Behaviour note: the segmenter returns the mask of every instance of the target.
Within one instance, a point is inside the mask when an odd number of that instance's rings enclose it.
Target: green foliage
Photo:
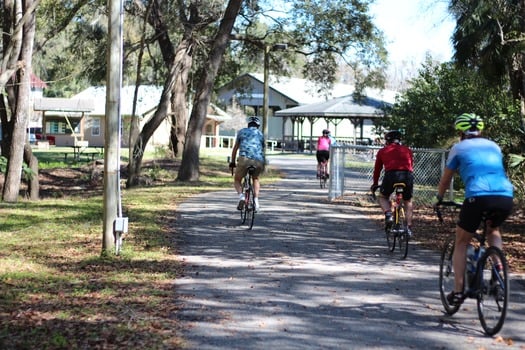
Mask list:
[[[383,39],[383,34],[374,26],[368,11],[369,1],[353,1],[343,0],[333,1],[316,0],[312,1],[297,1],[293,2],[290,20],[293,24],[293,29],[291,33],[292,42],[309,56],[302,73],[313,80],[329,86],[333,83],[334,75],[333,71],[337,65],[337,56],[341,57],[347,62],[351,62],[355,65],[358,61],[360,67],[370,73],[381,71],[385,65],[386,55]]]
[[[272,45],[276,43],[284,43],[288,45],[287,51],[274,50],[270,52],[270,69],[272,74],[302,76],[318,83],[324,91],[329,89],[335,81],[338,64],[349,64],[356,73],[364,86],[383,86],[386,57],[383,34],[375,27],[368,13],[368,6],[370,1],[362,0],[309,1],[299,0],[284,2],[266,1],[260,0],[255,7],[249,1],[238,18],[235,35],[239,40],[232,41],[230,53],[226,57],[221,73],[229,75],[229,79],[219,78],[223,83],[245,72],[263,72],[264,45]]]
[[[457,115],[466,112],[472,112],[481,115],[486,123],[486,135],[500,143],[506,152],[512,150],[515,146],[520,144],[518,131],[520,119],[518,102],[512,99],[507,92],[496,86],[491,85],[474,71],[466,68],[458,68],[451,63],[435,64],[428,59],[419,72],[418,76],[411,81],[411,87],[404,92],[389,111],[392,117],[385,121],[380,127],[391,129],[405,129],[405,142],[416,147],[441,147],[450,145],[450,139],[456,139],[456,133],[453,126],[453,121]]]
[[[525,155],[511,154],[509,156],[509,163],[508,170],[509,176],[514,185],[515,194],[514,195],[515,198],[521,206],[525,206]]]
[[[22,176],[24,180],[29,181],[33,179],[36,174],[31,168],[26,165],[28,164],[23,163],[22,168]],[[5,174],[6,173],[7,165],[7,160],[4,156],[0,156],[0,174],[4,173]]]

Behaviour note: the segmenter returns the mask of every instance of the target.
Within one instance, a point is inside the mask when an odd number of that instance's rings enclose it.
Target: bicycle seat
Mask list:
[[[491,210],[487,210],[483,211],[481,216],[483,221],[489,223],[493,221],[501,221],[500,218],[506,215],[501,211],[498,209],[489,209]]]
[[[248,169],[248,173],[253,174],[253,173],[256,169],[256,167],[252,165],[250,165],[249,167],[248,165],[247,171]]]
[[[393,187],[394,187],[396,193],[401,193],[403,192],[405,187],[406,187],[406,184],[404,183],[394,183]]]

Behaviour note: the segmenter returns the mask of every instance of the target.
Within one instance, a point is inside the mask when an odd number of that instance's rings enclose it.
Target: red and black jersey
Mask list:
[[[373,178],[374,184],[378,184],[379,177],[384,166],[385,171],[399,171],[401,170],[413,172],[413,154],[410,148],[401,144],[391,143],[379,150],[376,156]]]

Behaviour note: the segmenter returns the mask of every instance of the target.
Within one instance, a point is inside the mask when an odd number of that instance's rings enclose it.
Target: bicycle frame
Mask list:
[[[396,245],[396,239],[401,253],[401,259],[405,259],[408,252],[408,247],[409,235],[408,235],[403,196],[404,190],[407,184],[401,183],[394,183],[394,190],[389,199],[394,221],[391,226],[385,226],[385,232],[387,241],[387,245],[390,252],[394,252]],[[380,187],[376,187],[375,189],[372,189],[372,197],[376,200],[375,190]]]
[[[391,202],[392,212],[394,216],[394,225],[398,230],[402,229],[403,231],[406,227],[406,223],[400,221],[403,221],[405,217],[405,210],[403,200],[403,195],[405,184],[403,183],[395,183],[394,186],[393,198],[391,198]]]
[[[506,315],[509,299],[508,267],[504,253],[498,248],[494,246],[486,246],[486,235],[488,216],[484,214],[482,218],[481,233],[475,232],[472,238],[480,243],[474,246],[474,253],[475,267],[474,274],[469,278],[468,266],[466,266],[463,278],[463,294],[465,298],[472,298],[477,300],[478,317],[486,334],[492,335],[498,332],[502,328]],[[455,285],[455,273],[452,261],[455,247],[455,236],[448,238],[444,246],[441,257],[439,278],[441,300],[447,314],[452,315],[458,311],[462,304],[450,304],[446,295]],[[442,202],[441,206],[460,208],[461,204],[453,202]],[[444,222],[438,205],[435,210],[439,220]]]
[[[322,162],[321,161],[320,166],[319,177],[320,183],[320,187],[322,188],[326,187],[327,177],[327,162],[326,160]]]
[[[243,179],[242,186],[245,196],[245,201],[244,206],[242,211],[241,209],[241,214],[242,224],[245,224],[247,218],[249,221],[249,229],[252,229],[254,221],[255,213],[255,201],[254,196],[255,196],[253,184],[253,177],[252,177],[255,167],[250,165],[246,174]]]

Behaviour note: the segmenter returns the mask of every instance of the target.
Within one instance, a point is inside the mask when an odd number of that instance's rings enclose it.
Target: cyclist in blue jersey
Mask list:
[[[455,123],[455,129],[460,132],[461,141],[452,147],[447,160],[445,169],[439,184],[435,205],[439,204],[448,188],[455,173],[459,174],[465,186],[465,198],[459,216],[459,220],[456,227],[456,237],[453,257],[454,279],[454,290],[446,296],[450,305],[460,305],[465,298],[463,291],[464,276],[466,265],[466,252],[473,233],[478,229],[484,211],[497,211],[501,214],[487,222],[487,239],[490,246],[502,247],[502,241],[499,227],[510,214],[513,206],[513,187],[506,174],[503,163],[502,151],[496,143],[480,136],[485,124],[477,114],[464,113],[457,117]]]
[[[250,165],[254,165],[255,169],[253,175],[255,211],[259,211],[259,197],[260,187],[259,176],[264,170],[265,163],[264,150],[265,146],[264,137],[259,128],[261,124],[259,117],[248,117],[248,127],[241,129],[237,134],[236,141],[233,148],[231,158],[230,168],[236,168],[234,179],[234,187],[239,197],[237,209],[242,211],[245,199],[242,188],[241,181],[246,174]],[[239,158],[236,163],[237,152],[239,152]]]

